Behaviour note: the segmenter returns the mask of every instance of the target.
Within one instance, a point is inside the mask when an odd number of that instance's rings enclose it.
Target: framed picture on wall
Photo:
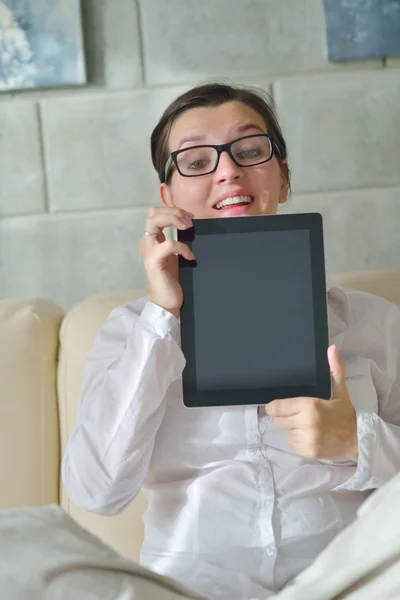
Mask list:
[[[392,56],[400,56],[400,0],[324,0],[328,51],[329,60],[334,61],[375,58],[384,58]]]
[[[30,88],[66,86],[84,84],[86,80],[83,46],[80,0],[0,0],[0,91],[16,90]]]

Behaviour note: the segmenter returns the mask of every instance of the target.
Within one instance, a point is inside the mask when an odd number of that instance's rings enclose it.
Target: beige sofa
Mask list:
[[[99,327],[116,305],[145,294],[144,290],[131,290],[89,297],[66,314],[56,304],[43,299],[21,300],[0,300],[0,474],[1,478],[0,508],[58,503],[78,522],[127,557],[137,560],[143,534],[141,517],[146,505],[145,497],[139,496],[121,516],[103,517],[86,513],[71,503],[66,495],[59,478],[60,457],[74,424],[85,356]],[[385,297],[400,306],[400,269],[354,273],[332,276],[343,285],[356,288]]]

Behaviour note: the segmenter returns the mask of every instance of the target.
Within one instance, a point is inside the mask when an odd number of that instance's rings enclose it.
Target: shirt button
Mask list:
[[[268,556],[274,556],[275,552],[275,551],[274,547],[267,547],[266,551]]]

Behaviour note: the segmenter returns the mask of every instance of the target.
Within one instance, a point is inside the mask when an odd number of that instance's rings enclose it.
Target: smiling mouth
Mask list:
[[[236,196],[225,199],[215,204],[213,208],[217,210],[223,210],[224,208],[228,208],[233,206],[248,205],[252,203],[254,199],[250,196],[239,195],[241,196]]]

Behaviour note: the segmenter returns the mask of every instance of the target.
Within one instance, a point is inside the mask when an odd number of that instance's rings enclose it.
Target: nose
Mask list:
[[[216,177],[218,183],[223,183],[227,181],[233,181],[242,178],[242,168],[235,163],[227,152],[223,151],[220,156],[218,166],[215,172]]]

